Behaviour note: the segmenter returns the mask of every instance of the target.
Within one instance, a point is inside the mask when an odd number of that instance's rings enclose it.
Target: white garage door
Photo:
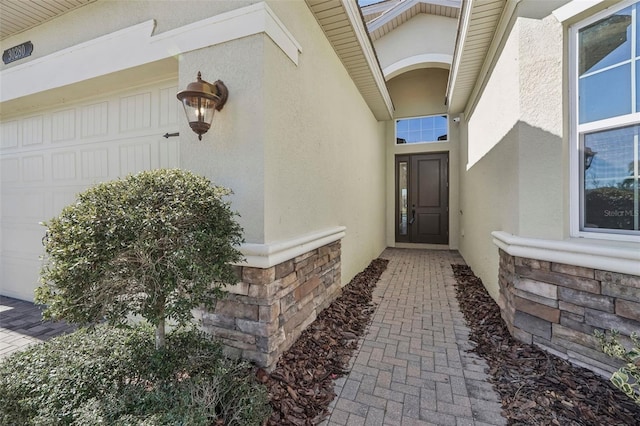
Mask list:
[[[42,241],[45,229],[39,223],[58,215],[63,207],[73,202],[76,194],[98,182],[110,180],[143,170],[164,167],[176,167],[180,166],[178,138],[163,139],[163,134],[177,131],[178,109],[180,105],[175,96],[178,90],[175,80],[104,96],[98,99],[68,104],[54,109],[26,114],[1,122],[0,145],[1,174],[0,215],[1,261],[0,268],[0,294],[25,300],[33,300],[33,291],[37,287],[43,254]]]

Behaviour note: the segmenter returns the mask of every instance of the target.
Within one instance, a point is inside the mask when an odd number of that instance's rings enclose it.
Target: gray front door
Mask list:
[[[448,244],[448,153],[437,153],[433,154],[421,154],[396,156],[396,242],[438,244]]]

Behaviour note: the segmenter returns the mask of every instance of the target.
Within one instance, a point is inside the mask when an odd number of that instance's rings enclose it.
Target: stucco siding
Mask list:
[[[518,174],[517,169],[518,149],[517,144],[519,128],[515,127],[503,136],[483,158],[467,171],[464,165],[465,154],[461,155],[460,227],[459,250],[467,263],[482,280],[491,296],[496,300],[499,294],[498,281],[498,250],[492,242],[491,231],[499,229],[514,233],[518,226]],[[461,146],[461,153],[465,153],[467,147],[465,142]],[[469,143],[473,143],[474,138],[469,134]]]
[[[519,41],[517,28],[514,28],[505,42],[497,61],[472,114],[462,122],[466,134],[461,145],[460,240],[459,249],[466,262],[483,281],[490,294],[496,301],[499,295],[498,278],[498,249],[492,244],[491,231],[502,230],[513,233],[518,231],[519,187],[519,122],[520,116]]]
[[[298,66],[287,59],[273,43],[266,43],[264,68],[265,78],[264,96],[265,184],[265,237],[268,242],[277,241],[335,226],[346,226],[346,235],[342,242],[342,280],[345,284],[385,248],[384,228],[385,220],[385,169],[384,124],[376,120],[304,2],[276,2],[269,2],[274,11],[303,47]]]
[[[563,141],[562,48],[562,28],[553,17],[543,19],[517,18],[512,25],[485,86],[468,120],[468,136],[462,151],[466,153],[466,169],[462,173],[460,250],[468,263],[481,278],[494,298],[498,297],[498,250],[492,242],[491,231],[502,231],[521,236],[561,240],[565,235],[567,182],[565,169],[569,168]]]
[[[239,222],[243,228],[245,240],[252,243],[265,243],[264,219],[265,209],[265,124],[265,108],[269,107],[264,94],[265,77],[263,68],[265,44],[273,43],[263,35],[256,35],[187,53],[180,56],[179,87],[183,88],[196,79],[197,72],[201,71],[203,78],[211,82],[220,78],[229,89],[229,98],[222,111],[215,113],[211,128],[201,142],[190,128],[186,119],[179,120],[181,166],[208,177],[214,182],[232,189],[234,193],[230,198],[233,209],[240,213]]]
[[[394,118],[402,118],[426,115],[442,114],[446,113],[445,96],[447,82],[449,71],[444,69],[430,68],[428,69],[420,69],[407,72],[389,80],[387,84],[395,106]]]
[[[563,29],[554,16],[543,19],[518,18],[517,25],[519,33],[520,56],[519,60],[521,128],[519,155],[520,216],[518,232],[520,236],[550,239],[562,239],[565,235],[567,214],[565,212],[563,200],[568,196],[568,183],[564,177],[564,170],[568,170],[569,159],[563,152],[563,120],[568,117],[563,117]]]
[[[343,281],[347,281],[381,253],[385,246],[385,177],[384,124],[377,121],[343,66],[305,3],[301,1],[282,2],[278,1],[232,15],[245,24],[258,26],[253,35],[230,37],[203,48],[189,48],[165,61],[149,62],[135,69],[124,68],[118,72],[87,79],[72,68],[62,70],[74,83],[3,102],[3,121],[9,115],[20,118],[43,108],[62,108],[64,104],[138,86],[169,77],[175,81],[174,104],[180,109],[175,93],[195,80],[198,70],[207,81],[223,80],[229,89],[229,98],[222,111],[216,112],[211,129],[199,142],[180,111],[181,119],[170,128],[158,130],[156,138],[163,142],[162,133],[179,131],[180,137],[168,139],[178,146],[179,166],[207,176],[214,182],[232,188],[232,209],[239,211],[246,242],[257,253],[256,268],[274,261],[269,255],[273,242],[292,241],[309,234],[330,230],[330,239],[341,238],[341,225],[347,228],[347,236],[342,243]],[[256,2],[198,2],[195,11],[166,2],[137,2],[128,11],[121,2],[99,1],[21,34],[33,40],[39,54],[20,62],[19,66],[28,68],[37,63],[45,63],[61,49],[75,51],[77,45],[91,43],[114,30],[126,31],[133,25],[155,19],[157,32],[178,29],[171,37],[179,36],[184,24],[208,18]],[[269,31],[279,31],[288,45],[297,45],[298,37],[302,46],[292,54]],[[135,32],[133,42],[154,36]],[[267,21],[267,29],[260,30],[261,18]],[[242,20],[248,12],[259,19]],[[243,28],[238,34],[250,33],[253,28]],[[112,21],[95,17],[115,17]]]
[[[454,50],[457,20],[452,18],[425,14],[418,14],[405,23],[374,42],[382,70],[404,59],[419,55],[432,54],[452,55]]]

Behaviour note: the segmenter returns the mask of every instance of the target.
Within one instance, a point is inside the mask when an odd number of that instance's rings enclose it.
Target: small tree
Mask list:
[[[65,207],[59,217],[42,224],[48,228],[44,242],[46,254],[41,274],[42,285],[36,289],[35,301],[48,306],[43,315],[48,319],[64,319],[70,322],[88,324],[106,320],[113,325],[124,324],[130,314],[140,315],[156,327],[156,348],[164,348],[166,319],[172,319],[182,326],[193,320],[192,309],[203,306],[211,309],[223,294],[222,286],[238,281],[230,262],[239,262],[243,257],[236,247],[242,242],[242,230],[236,221],[228,203],[221,199],[231,191],[211,184],[208,179],[178,169],[163,169],[144,172],[119,180],[98,184],[78,196],[75,204]]]

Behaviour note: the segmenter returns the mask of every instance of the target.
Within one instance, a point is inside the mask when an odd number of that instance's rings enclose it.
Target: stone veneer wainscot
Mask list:
[[[237,266],[238,276],[242,279],[235,286],[225,288],[229,293],[227,297],[219,302],[213,312],[201,311],[199,315],[203,329],[222,339],[227,355],[248,359],[265,368],[272,368],[285,350],[289,348],[307,326],[316,319],[317,314],[330,304],[341,292],[341,246],[340,241],[335,241],[268,268]]]
[[[633,331],[640,332],[640,276],[632,275],[573,265],[513,256],[500,249],[500,263],[499,276],[500,292],[499,303],[503,318],[512,335],[520,341],[535,344],[545,350],[607,377],[621,365],[619,361],[605,355],[594,337],[594,330],[616,329],[628,337]]]

